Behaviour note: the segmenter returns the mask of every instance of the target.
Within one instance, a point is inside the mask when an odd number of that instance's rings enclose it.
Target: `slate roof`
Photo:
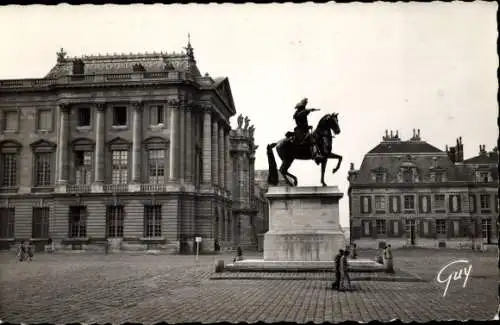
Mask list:
[[[424,141],[386,141],[382,142],[367,153],[422,153],[443,152],[443,151],[431,145]]]
[[[499,158],[499,157],[498,153],[494,152],[490,152],[489,154],[481,154],[477,156],[464,160],[465,165],[466,164],[498,164]]]
[[[132,73],[134,65],[141,64],[147,72],[161,72],[169,69],[174,70],[187,72],[191,73],[193,77],[200,77],[201,75],[194,60],[190,60],[187,54],[170,54],[164,53],[134,54],[129,54],[95,55],[70,58],[65,58],[62,62],[58,62],[44,78],[56,78],[68,75],[72,75],[73,65],[75,61],[81,60],[85,66],[85,74],[109,74]]]
[[[419,175],[420,183],[429,183],[431,180],[431,174],[433,170],[439,169],[446,172],[447,182],[473,182],[476,168],[478,164],[489,164],[483,168],[491,172],[492,179],[498,180],[498,154],[491,153],[482,155],[465,160],[462,163],[454,164],[446,153],[431,145],[423,141],[383,141],[365,155],[360,167],[356,172],[357,176],[355,181],[351,182],[351,185],[375,183],[372,179],[372,173],[378,169],[386,171],[386,183],[397,183],[397,177],[401,167],[416,167]]]

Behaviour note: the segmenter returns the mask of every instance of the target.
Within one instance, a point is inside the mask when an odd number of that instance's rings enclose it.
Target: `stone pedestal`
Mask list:
[[[269,201],[269,230],[264,237],[264,261],[326,261],[331,262],[338,250],[345,247],[346,243],[345,237],[339,222],[339,200],[344,196],[336,186],[334,187],[270,187],[266,195]]]

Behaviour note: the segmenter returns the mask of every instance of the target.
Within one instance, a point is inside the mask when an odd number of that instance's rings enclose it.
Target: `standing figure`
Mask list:
[[[351,283],[350,278],[348,272],[348,263],[347,259],[349,255],[349,251],[344,251],[344,253],[342,257],[341,258],[341,273],[340,290],[345,290],[347,289],[351,290]],[[344,285],[347,281],[348,286]]]
[[[21,242],[18,249],[17,255],[19,259],[21,262],[25,260],[26,254],[26,247],[24,242]]]
[[[247,130],[249,126],[250,119],[249,119],[247,115],[244,120],[245,124],[244,126],[244,130]]]
[[[339,287],[341,279],[341,259],[344,253],[345,252],[341,249],[340,249],[338,254],[335,257],[335,280],[332,285],[332,289],[340,290],[339,289]]]
[[[237,120],[237,126],[238,124],[237,128],[240,129],[242,128],[243,121],[243,117],[242,114],[239,114]]]
[[[311,148],[311,154],[316,163],[319,164],[323,158],[321,154],[314,138],[310,132],[311,127],[308,123],[308,115],[312,112],[320,110],[318,109],[305,109],[308,102],[308,98],[303,98],[295,107],[296,111],[293,116],[296,123],[296,126],[294,130],[294,140],[299,144],[303,143],[307,143]]]
[[[31,260],[32,262],[33,255],[34,257],[34,246],[32,241],[30,240],[27,247],[27,254],[30,262]]]

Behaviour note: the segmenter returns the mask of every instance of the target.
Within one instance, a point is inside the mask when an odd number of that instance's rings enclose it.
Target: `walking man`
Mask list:
[[[349,255],[349,251],[344,251],[344,253],[340,260],[340,264],[341,266],[340,270],[341,274],[341,279],[339,287],[341,291],[346,290],[346,286],[345,283],[346,281],[348,285],[348,289],[351,290],[351,283],[350,278],[348,272],[348,264],[347,259]]]
[[[335,257],[335,280],[332,285],[332,289],[336,289],[338,290],[339,288],[341,276],[341,259],[344,254],[344,250],[340,249],[338,254]]]

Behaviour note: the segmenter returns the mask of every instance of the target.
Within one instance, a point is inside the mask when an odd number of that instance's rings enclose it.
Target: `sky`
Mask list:
[[[256,169],[267,169],[266,144],[280,140],[286,132],[294,127],[292,116],[295,104],[304,97],[309,98],[309,106],[322,110],[311,114],[309,122],[315,126],[324,113],[338,112],[341,132],[334,140],[332,151],[343,156],[342,166],[336,174],[331,174],[336,161],[329,161],[325,178],[328,185],[336,185],[345,194],[340,204],[340,223],[345,226],[349,224],[347,172],[351,161],[359,168],[364,155],[381,141],[386,129],[397,131],[404,141],[411,137],[413,128],[421,129],[422,139],[443,150],[446,144],[453,145],[459,135],[463,138],[465,158],[477,155],[481,143],[490,151],[496,144],[498,132],[496,121],[498,115],[496,70],[499,62],[496,50],[497,30],[496,17],[497,3],[476,1],[471,3],[458,2],[406,3],[294,4],[188,5],[68,6],[0,6],[0,39],[3,45],[0,51],[0,79],[43,77],[56,62],[56,53],[62,46],[70,57],[110,52],[182,52],[189,32],[197,63],[202,74],[209,73],[212,77],[225,76],[229,79],[237,111],[249,117],[256,128],[255,139],[259,147],[256,157]],[[299,185],[320,186],[320,169],[311,161],[295,161],[289,171],[299,177]],[[230,122],[236,127],[236,115]]]

